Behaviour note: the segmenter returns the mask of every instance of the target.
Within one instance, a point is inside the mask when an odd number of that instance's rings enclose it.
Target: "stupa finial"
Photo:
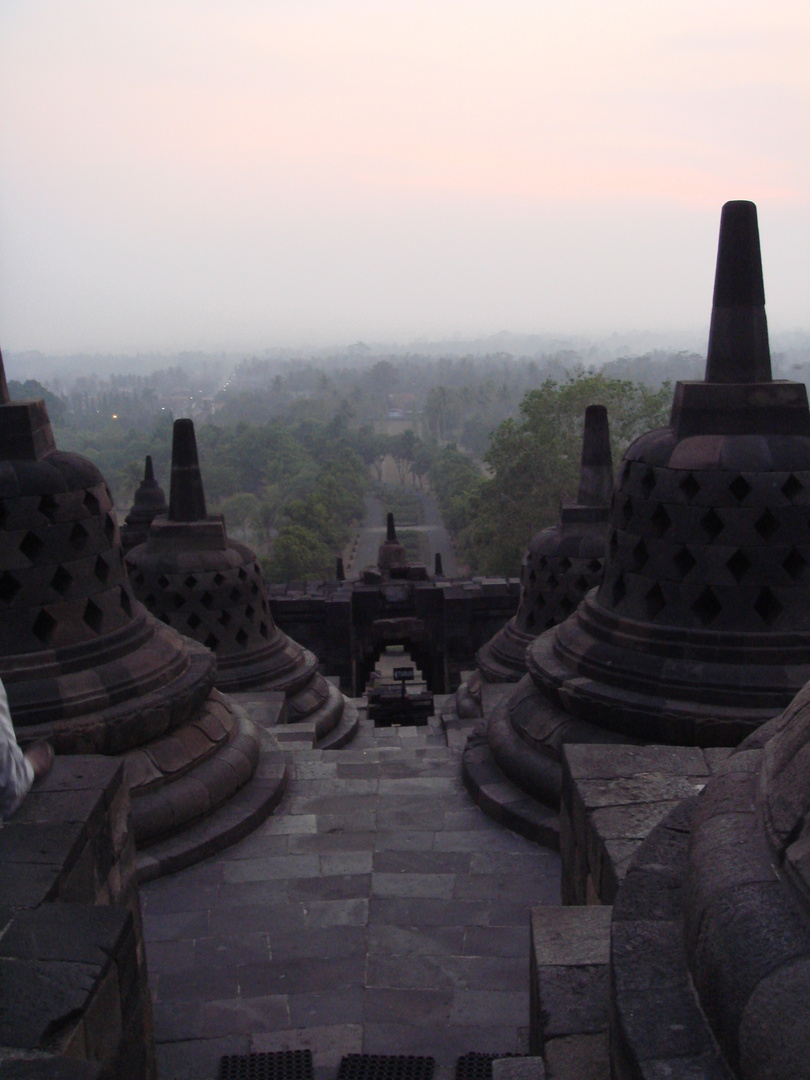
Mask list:
[[[577,499],[579,505],[610,506],[613,489],[613,474],[607,410],[604,405],[588,405],[585,411],[581,461],[580,481]]]
[[[706,382],[728,383],[768,382],[772,380],[756,205],[748,201],[730,201],[722,207],[712,313],[705,378]]]
[[[394,515],[392,512],[388,512],[387,517],[387,526],[386,543],[397,543],[397,538],[394,520]]]
[[[2,355],[0,350],[0,405],[10,404],[10,396],[6,377]]]
[[[169,520],[177,522],[189,522],[206,520],[207,515],[203,485],[201,476],[193,421],[188,418],[175,420],[173,428],[173,436]]]
[[[155,484],[153,464],[151,455],[146,455],[145,461],[144,480],[143,479],[144,484],[151,486]]]

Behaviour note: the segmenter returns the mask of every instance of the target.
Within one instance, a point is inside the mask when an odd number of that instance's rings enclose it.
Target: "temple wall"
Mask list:
[[[139,897],[135,880],[135,849],[129,814],[129,794],[121,761],[99,756],[57,756],[51,773],[32,791],[12,819],[0,828],[0,1076],[96,1077],[100,1080],[152,1080],[156,1077],[150,999],[147,980]]]

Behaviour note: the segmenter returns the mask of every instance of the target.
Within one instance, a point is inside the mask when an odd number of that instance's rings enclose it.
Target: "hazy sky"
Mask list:
[[[267,0],[1,0],[0,22],[0,346],[13,350],[128,352],[155,349],[256,349],[283,344],[395,340],[508,331],[546,333],[700,329],[708,325],[720,205],[728,198],[751,198],[759,205],[768,312],[772,329],[810,328],[810,4],[803,0]]]

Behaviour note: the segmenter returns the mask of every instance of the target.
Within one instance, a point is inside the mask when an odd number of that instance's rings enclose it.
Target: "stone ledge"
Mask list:
[[[612,904],[635,851],[657,824],[683,799],[698,794],[713,774],[722,769],[732,751],[727,749],[703,749],[696,747],[568,744],[564,747],[562,769],[562,798],[560,812],[560,848],[562,859],[562,895],[564,904]]]
[[[609,1075],[607,1041],[609,1021],[609,973],[611,908],[606,906],[585,907],[537,907],[531,912],[530,1006],[530,1052],[544,1056],[550,1080],[607,1080]]]
[[[155,1075],[150,999],[146,978],[139,899],[134,882],[134,846],[129,821],[129,794],[121,761],[96,756],[57,757],[50,775],[32,790],[16,814],[0,831],[0,858],[4,867],[0,898],[0,1077],[16,1076],[147,1080]]]

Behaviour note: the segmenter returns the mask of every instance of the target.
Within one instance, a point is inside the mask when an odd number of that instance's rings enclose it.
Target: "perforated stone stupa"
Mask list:
[[[260,755],[260,738],[251,720],[214,689],[215,659],[209,651],[153,618],[134,597],[127,576],[111,494],[99,470],[86,458],[57,450],[43,401],[10,402],[0,360],[0,675],[7,690],[12,717],[21,741],[50,736],[58,753],[98,753],[123,756],[131,792],[135,836],[139,849],[181,831],[225,802],[250,780]]]
[[[234,692],[258,688],[286,693],[287,721],[311,720],[319,737],[335,729],[348,705],[340,692],[318,673],[317,658],[275,627],[269,609],[262,571],[255,553],[247,546],[228,539],[223,517],[207,513],[193,422],[184,418],[174,423],[169,513],[153,520],[146,543],[131,550],[126,557],[134,593],[160,621],[193,638],[217,655],[216,685],[221,691]]]
[[[144,477],[135,494],[133,504],[121,528],[121,541],[125,553],[134,547],[146,541],[151,523],[156,516],[165,516],[168,512],[164,491],[155,479],[151,455],[146,455]]]
[[[665,1076],[699,1076],[746,1080],[797,1080],[810,1077],[810,836],[810,688],[806,686],[784,713],[757,731],[731,755],[699,796],[685,800],[663,820],[638,850],[615,900],[611,933],[611,1075],[620,1080],[645,1080]]]
[[[677,383],[669,426],[641,436],[625,454],[611,513],[603,580],[566,621],[538,637],[528,652],[528,673],[488,725],[487,740],[494,759],[525,790],[553,802],[559,798],[559,752],[563,742],[625,740],[664,743],[732,746],[785,707],[810,675],[810,413],[804,384],[771,379],[756,209],[751,202],[731,202],[723,207],[705,381]]]
[[[476,658],[481,677],[490,682],[517,682],[526,670],[526,649],[538,635],[570,615],[591,588],[598,584],[603,569],[608,521],[613,487],[613,475],[607,411],[603,405],[589,405],[585,411],[579,488],[576,500],[562,504],[557,524],[538,533],[533,537],[522,559],[520,601],[517,613],[478,653]]]

